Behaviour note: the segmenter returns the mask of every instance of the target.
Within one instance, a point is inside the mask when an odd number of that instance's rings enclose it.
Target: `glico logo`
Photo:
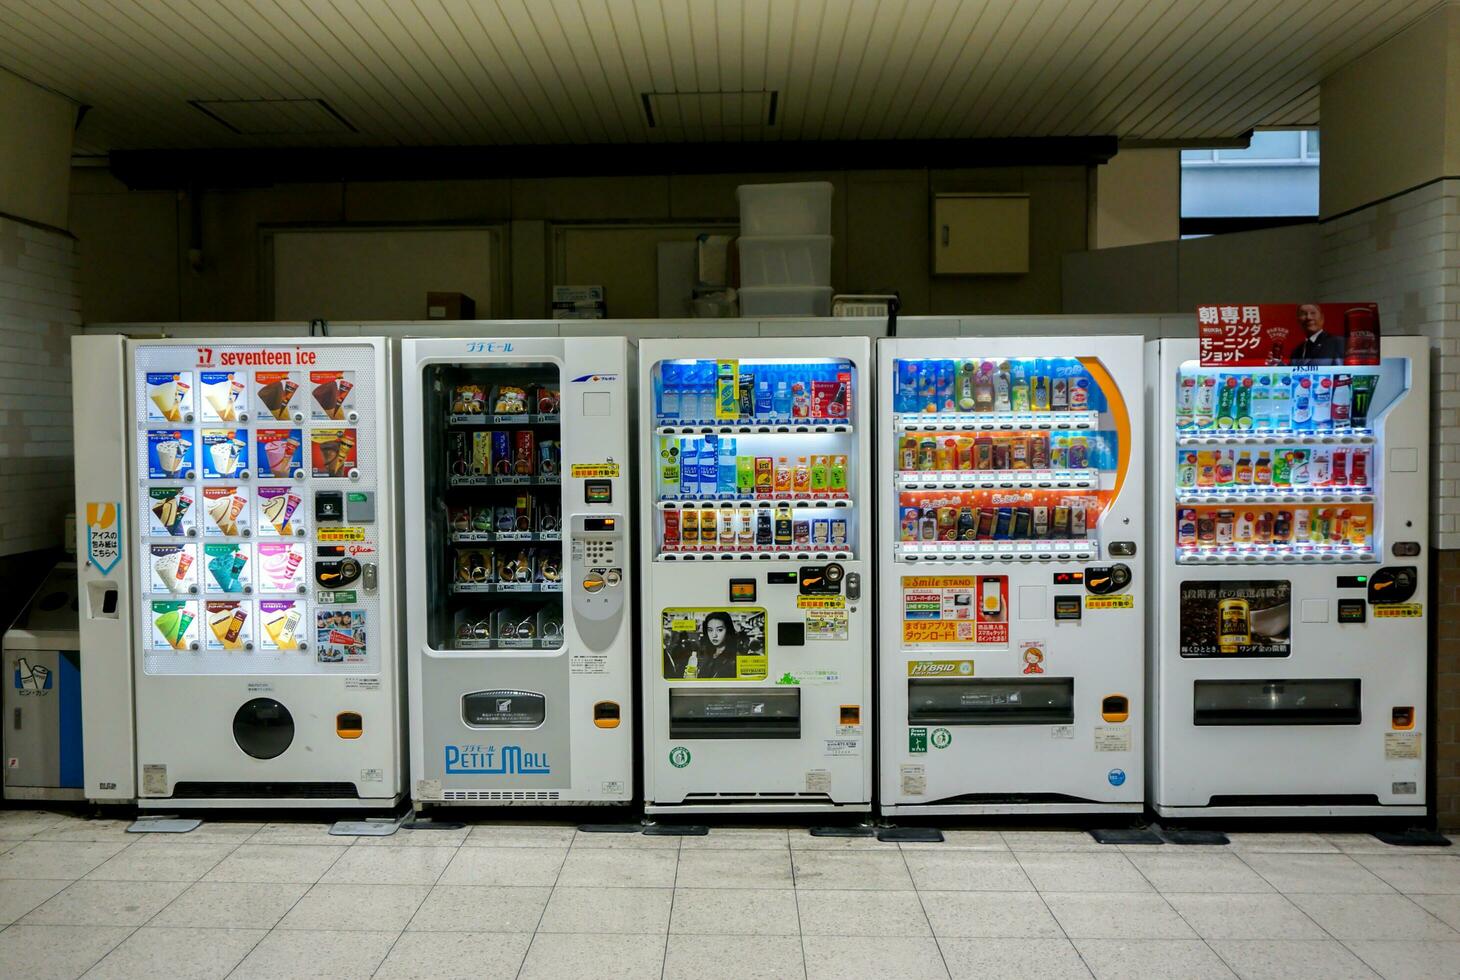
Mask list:
[[[469,745],[445,745],[445,773],[450,774],[479,775],[544,775],[552,773],[547,752],[526,752],[518,745],[491,746]]]

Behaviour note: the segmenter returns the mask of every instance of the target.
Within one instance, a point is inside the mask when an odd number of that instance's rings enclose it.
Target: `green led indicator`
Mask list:
[[[1360,584],[1367,584],[1369,578],[1365,575],[1355,576],[1357,582]]]

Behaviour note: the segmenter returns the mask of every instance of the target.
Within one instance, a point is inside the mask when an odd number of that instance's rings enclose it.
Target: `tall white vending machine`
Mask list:
[[[1141,609],[1144,526],[1142,339],[1129,337],[895,339],[879,341],[879,471],[884,479],[880,499],[880,769],[882,812],[888,815],[1117,812],[1141,810],[1143,804],[1144,628]]]
[[[1196,340],[1165,340],[1148,346],[1148,383],[1153,422],[1152,563],[1157,588],[1151,610],[1153,694],[1152,803],[1166,817],[1423,815],[1427,808],[1423,737],[1427,723],[1427,623],[1429,391],[1428,348],[1425,338],[1385,337],[1382,359],[1359,356],[1315,358],[1311,363],[1245,365],[1223,350],[1203,359]]]
[[[408,656],[412,787],[416,805],[475,804],[629,803],[633,800],[632,647],[629,418],[630,342],[619,336],[403,340],[407,536]]]
[[[640,596],[645,804],[649,813],[866,811],[870,809],[872,693],[868,428],[872,374],[868,338],[644,340],[640,345],[640,511],[646,527],[640,539],[644,577]]]
[[[253,806],[386,807],[404,793],[394,406],[391,351],[385,339],[310,338],[251,341],[130,340],[112,335],[76,337],[73,348],[86,796],[99,800],[135,799],[140,807]]]

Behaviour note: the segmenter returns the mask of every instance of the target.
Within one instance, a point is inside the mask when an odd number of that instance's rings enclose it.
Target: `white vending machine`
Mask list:
[[[645,340],[640,344],[640,509],[646,527],[640,538],[644,575],[640,598],[645,802],[649,813],[868,811],[870,807],[872,694],[868,436],[872,379],[868,338],[760,338],[751,339]]]
[[[135,800],[143,808],[255,806],[387,807],[404,793],[394,405],[391,351],[386,340],[313,338],[239,342],[83,336],[73,340],[76,464],[86,795],[95,800]]]
[[[411,772],[416,806],[439,804],[629,803],[634,799],[629,417],[630,342],[621,337],[403,340]]]
[[[1148,345],[1147,376],[1152,413],[1152,568],[1156,589],[1151,602],[1153,721],[1151,798],[1156,812],[1168,817],[1423,815],[1426,811],[1427,621],[1430,414],[1428,340],[1390,336],[1370,364],[1349,364],[1324,358],[1311,365],[1204,366],[1195,340],[1168,340]]]
[[[1143,806],[1144,640],[1142,567],[1144,524],[1142,339],[1117,337],[900,339],[879,341],[879,460],[881,810],[886,815],[1137,812]]]

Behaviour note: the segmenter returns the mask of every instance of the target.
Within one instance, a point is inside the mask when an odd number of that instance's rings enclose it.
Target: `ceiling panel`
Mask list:
[[[0,0],[0,66],[92,107],[78,133],[79,150],[271,146],[588,144],[679,141],[908,139],[1107,135],[1136,139],[1185,140],[1232,137],[1256,126],[1313,125],[1318,119],[1317,85],[1324,76],[1406,27],[1435,6],[1433,0]],[[253,134],[232,131],[193,107],[192,102],[271,100],[322,101],[354,129]],[[776,91],[775,121],[737,111],[760,96]],[[676,109],[651,129],[642,106],[646,95]]]

